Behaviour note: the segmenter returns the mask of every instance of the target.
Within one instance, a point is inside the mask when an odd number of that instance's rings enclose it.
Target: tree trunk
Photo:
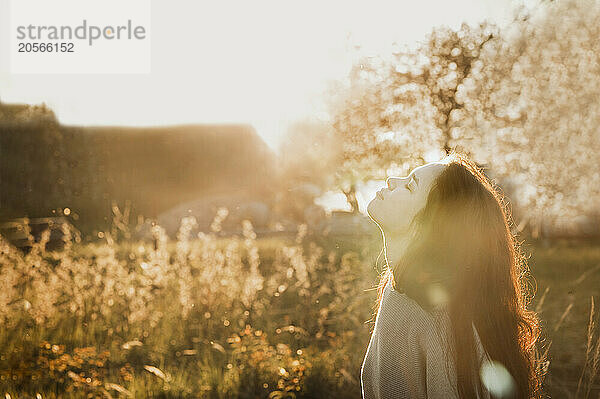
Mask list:
[[[449,124],[449,119],[450,113],[448,113],[445,119],[445,123],[443,127],[444,145],[444,150],[446,155],[450,154],[450,153],[452,149],[450,145],[451,137],[451,132],[450,130],[451,128]]]
[[[344,190],[343,192],[351,208],[351,212],[354,213],[358,213],[359,211],[359,207],[358,202],[356,196],[356,184],[352,183],[349,190]]]

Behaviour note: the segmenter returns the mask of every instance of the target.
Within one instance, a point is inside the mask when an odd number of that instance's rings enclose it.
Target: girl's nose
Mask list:
[[[396,188],[398,187],[399,183],[402,179],[394,177],[388,177],[386,180],[387,187],[392,191]]]

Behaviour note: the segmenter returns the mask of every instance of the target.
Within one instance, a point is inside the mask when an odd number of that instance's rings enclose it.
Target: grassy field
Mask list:
[[[544,345],[550,345],[549,354],[549,373],[546,380],[548,393],[555,397],[597,397],[600,393],[600,382],[597,377],[590,381],[592,352],[589,356],[589,361],[582,379],[582,374],[588,346],[595,345],[593,350],[597,359],[600,342],[598,328],[598,309],[600,297],[600,242],[558,242],[550,244],[525,246],[531,255],[530,264],[531,271],[537,282],[537,293],[533,303],[540,313],[543,324],[545,339]],[[592,296],[595,301],[595,311],[592,319],[596,325],[595,334],[589,337],[590,317]],[[583,387],[585,381],[589,382],[589,394]],[[580,378],[582,381],[579,394],[576,395]],[[596,359],[596,373],[599,366]]]
[[[0,322],[0,394],[13,398],[106,397],[309,398],[360,398],[359,369],[369,340],[377,274],[380,246],[378,236],[371,241],[300,235],[287,239],[257,239],[250,224],[245,224],[242,237],[226,239],[204,234],[189,238],[193,220],[183,220],[178,241],[169,241],[158,225],[153,232],[157,244],[115,240],[108,237],[88,245],[69,243],[62,251],[46,252],[42,241],[25,255],[0,240]],[[585,362],[591,297],[600,298],[600,243],[530,243],[523,249],[531,255],[529,263],[538,288],[532,306],[538,307],[544,323],[543,349],[550,347],[546,391],[554,397],[599,397],[598,382],[589,383],[592,367],[587,367],[578,393],[577,389]]]

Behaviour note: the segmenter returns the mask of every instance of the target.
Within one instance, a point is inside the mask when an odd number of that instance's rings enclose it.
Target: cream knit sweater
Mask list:
[[[446,353],[443,337],[448,331],[450,321],[446,310],[438,309],[429,314],[406,294],[395,291],[388,282],[384,288],[382,300],[376,316],[375,326],[368,347],[361,369],[362,399],[407,398],[458,398],[455,370],[451,356]],[[485,353],[475,329],[474,330],[480,360],[484,359]],[[478,394],[482,398],[490,398],[489,391]],[[448,374],[446,374],[446,360],[448,360]]]

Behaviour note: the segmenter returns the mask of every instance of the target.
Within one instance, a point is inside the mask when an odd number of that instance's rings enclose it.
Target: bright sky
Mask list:
[[[144,75],[11,75],[0,58],[0,100],[4,102],[46,103],[53,109],[63,124],[102,125],[162,125],[188,123],[240,122],[251,123],[270,146],[275,147],[288,123],[308,115],[318,115],[323,112],[322,93],[328,80],[344,78],[357,54],[382,54],[389,52],[392,42],[411,44],[421,39],[434,26],[443,24],[456,27],[463,21],[474,23],[487,19],[503,24],[509,14],[510,0],[422,0],[404,1],[304,0],[300,1],[266,0],[239,1],[151,0],[152,73]],[[0,30],[7,26],[5,7],[7,0],[0,0]],[[354,51],[354,44],[362,45],[361,53]]]

